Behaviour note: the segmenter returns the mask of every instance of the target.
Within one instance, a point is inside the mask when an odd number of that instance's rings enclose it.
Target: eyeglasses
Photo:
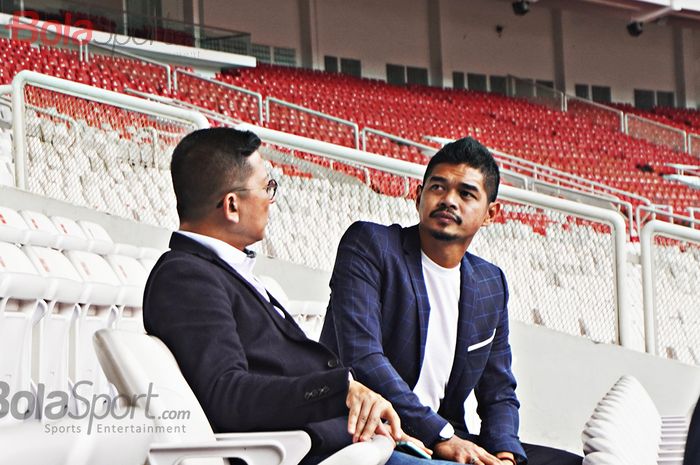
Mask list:
[[[231,189],[227,192],[236,192],[251,191],[263,189],[265,190],[269,200],[273,200],[276,194],[278,186],[278,182],[274,179],[270,179],[265,187],[253,188],[237,188]],[[223,205],[223,198],[216,206],[216,208],[221,208]]]

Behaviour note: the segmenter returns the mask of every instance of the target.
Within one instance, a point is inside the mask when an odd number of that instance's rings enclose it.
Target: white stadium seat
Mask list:
[[[18,212],[8,207],[0,206],[0,241],[23,244],[27,242],[29,235],[29,229],[26,223]]]
[[[62,250],[88,250],[88,240],[83,229],[79,226],[75,220],[61,216],[53,216],[52,220],[57,230],[62,236],[57,247]]]
[[[27,243],[35,245],[49,247],[57,247],[60,239],[60,234],[51,220],[45,215],[39,212],[28,210],[21,210],[19,213],[25,221],[29,231]]]

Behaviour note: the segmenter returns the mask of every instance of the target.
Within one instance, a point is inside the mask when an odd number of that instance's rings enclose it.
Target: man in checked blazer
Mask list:
[[[303,463],[313,464],[354,441],[367,440],[376,432],[404,440],[399,419],[390,403],[355,380],[331,350],[307,338],[291,317],[253,274],[254,255],[247,247],[262,239],[277,187],[276,181],[270,179],[259,152],[260,139],[252,133],[228,128],[210,128],[192,132],[178,144],[172,156],[171,171],[181,228],[172,235],[169,250],[158,260],[147,281],[144,297],[144,321],[147,332],[160,338],[170,349],[215,431],[226,432],[304,429],[312,437],[312,450]]]
[[[491,223],[499,214],[501,206],[496,200],[499,181],[498,167],[488,150],[471,137],[446,144],[429,162],[416,201],[420,224],[407,228],[358,222],[348,229],[340,243],[331,280],[331,297],[320,341],[339,352],[342,361],[353,367],[359,380],[391,401],[401,417],[404,430],[434,449],[434,456],[456,462],[492,465],[529,463],[533,465],[560,465],[581,464],[581,458],[564,451],[521,443],[518,436],[519,404],[515,394],[516,381],[511,371],[506,278],[498,267],[466,251],[479,228]],[[469,435],[465,420],[465,400],[473,389],[476,395],[481,423],[480,436]]]

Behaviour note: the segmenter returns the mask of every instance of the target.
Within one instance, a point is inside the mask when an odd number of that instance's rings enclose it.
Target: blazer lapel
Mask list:
[[[417,304],[419,327],[420,349],[420,356],[419,363],[417,367],[418,374],[422,365],[424,357],[430,309],[428,296],[422,270],[422,266],[420,242],[417,225],[404,230],[403,245],[405,258]]]
[[[456,346],[455,349],[455,356],[445,395],[448,398],[450,388],[458,388],[460,384],[458,382],[464,371],[468,355],[467,349],[469,342],[469,336],[474,332],[474,322],[473,317],[475,309],[477,294],[476,284],[473,275],[473,268],[467,258],[467,254],[461,259],[461,282],[459,302],[459,314]]]
[[[171,237],[170,245],[171,249],[185,251],[201,257],[216,264],[228,272],[243,285],[248,288],[251,293],[259,302],[275,325],[282,331],[293,339],[301,340],[306,339],[306,336],[278,301],[268,293],[270,300],[269,302],[259,293],[257,289],[253,286],[234,269],[211,250],[199,243],[181,234],[174,233]],[[272,305],[276,305],[285,313],[285,318],[281,318]]]

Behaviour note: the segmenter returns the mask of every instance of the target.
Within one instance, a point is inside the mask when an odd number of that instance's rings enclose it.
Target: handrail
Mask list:
[[[233,126],[241,123],[241,121],[226,116],[211,110],[176,98],[166,97],[140,91],[125,87],[124,90],[125,93],[137,96],[143,98],[170,105],[175,105],[184,108],[195,110],[206,115],[210,119],[212,119],[227,125]]]
[[[168,64],[155,60],[143,57],[137,54],[131,53],[114,47],[110,47],[94,42],[90,42],[86,47],[86,58],[89,63],[89,54],[88,47],[90,46],[94,47],[122,55],[148,63],[153,65],[162,67],[165,69],[167,80],[167,88],[168,92],[172,92],[172,80],[171,76],[172,72],[172,66]]]
[[[688,152],[687,132],[681,129],[656,121],[631,113],[625,113],[625,133],[629,136],[629,120],[632,119],[641,120],[643,123],[662,128],[662,129],[678,133],[682,136],[683,143],[682,148],[684,152]],[[641,138],[643,137],[632,136],[637,138]]]
[[[208,82],[212,84],[216,85],[255,97],[258,102],[258,117],[260,125],[264,124],[263,107],[263,99],[262,94],[240,87],[210,78],[185,70],[176,67],[173,74],[174,80],[174,87],[175,91],[179,91],[177,77],[178,73]]]
[[[569,99],[570,100],[574,100],[582,102],[588,105],[593,106],[603,111],[611,112],[616,114],[619,118],[620,122],[619,130],[624,133],[625,127],[624,112],[621,110],[607,106],[603,104],[586,99],[581,98],[577,96],[567,95],[566,94],[567,103]],[[567,106],[567,112],[568,110],[568,104]]]
[[[642,274],[642,280],[645,338],[645,348],[647,353],[658,355],[656,333],[657,335],[658,324],[656,316],[656,297],[652,253],[653,239],[654,235],[663,234],[673,238],[700,243],[700,231],[670,223],[654,220],[647,223],[641,230],[640,239]]]
[[[408,139],[389,133],[369,127],[364,127],[361,132],[362,142],[362,150],[366,152],[367,133],[371,133],[407,145],[413,146],[423,151],[435,152],[439,149]],[[427,156],[433,156],[431,155],[426,155]]]
[[[293,109],[311,114],[318,117],[326,119],[349,126],[353,129],[355,141],[355,149],[359,149],[360,145],[359,140],[359,128],[358,124],[352,121],[330,115],[305,107],[273,97],[268,96],[265,101],[265,105],[267,121],[269,124],[270,120],[270,101]]]
[[[675,213],[672,211],[665,211],[657,205],[646,206],[644,205],[638,205],[635,214],[638,231],[641,231],[643,227],[641,216],[641,212],[644,211],[651,213],[654,217],[654,222],[657,214],[671,218],[679,219],[679,220],[687,222],[691,224],[696,224],[700,225],[700,219],[695,218],[690,216],[686,216]],[[665,207],[672,208],[669,206],[663,206]],[[670,224],[674,224],[672,220]]]
[[[613,269],[616,285],[616,330],[618,343],[626,347],[632,347],[635,336],[631,311],[628,305],[628,293],[625,273],[627,260],[626,253],[626,225],[622,216],[613,211],[517,188],[511,186],[503,185],[499,187],[500,199],[530,204],[542,208],[547,208],[610,224],[614,245]],[[261,139],[274,144],[300,150],[343,162],[352,162],[391,173],[396,175],[422,179],[426,166],[312,139],[245,123],[241,123],[237,128],[241,130],[250,130],[256,133]]]
[[[12,97],[13,139],[14,149],[16,186],[21,189],[26,189],[26,168],[27,152],[24,119],[25,112],[24,87],[28,84],[38,87],[93,101],[104,102],[121,108],[155,116],[163,116],[201,128],[209,127],[208,120],[200,113],[171,106],[156,102],[152,102],[136,97],[91,86],[27,70],[23,70],[16,74],[12,81],[11,89]],[[0,92],[7,90],[4,86]]]

